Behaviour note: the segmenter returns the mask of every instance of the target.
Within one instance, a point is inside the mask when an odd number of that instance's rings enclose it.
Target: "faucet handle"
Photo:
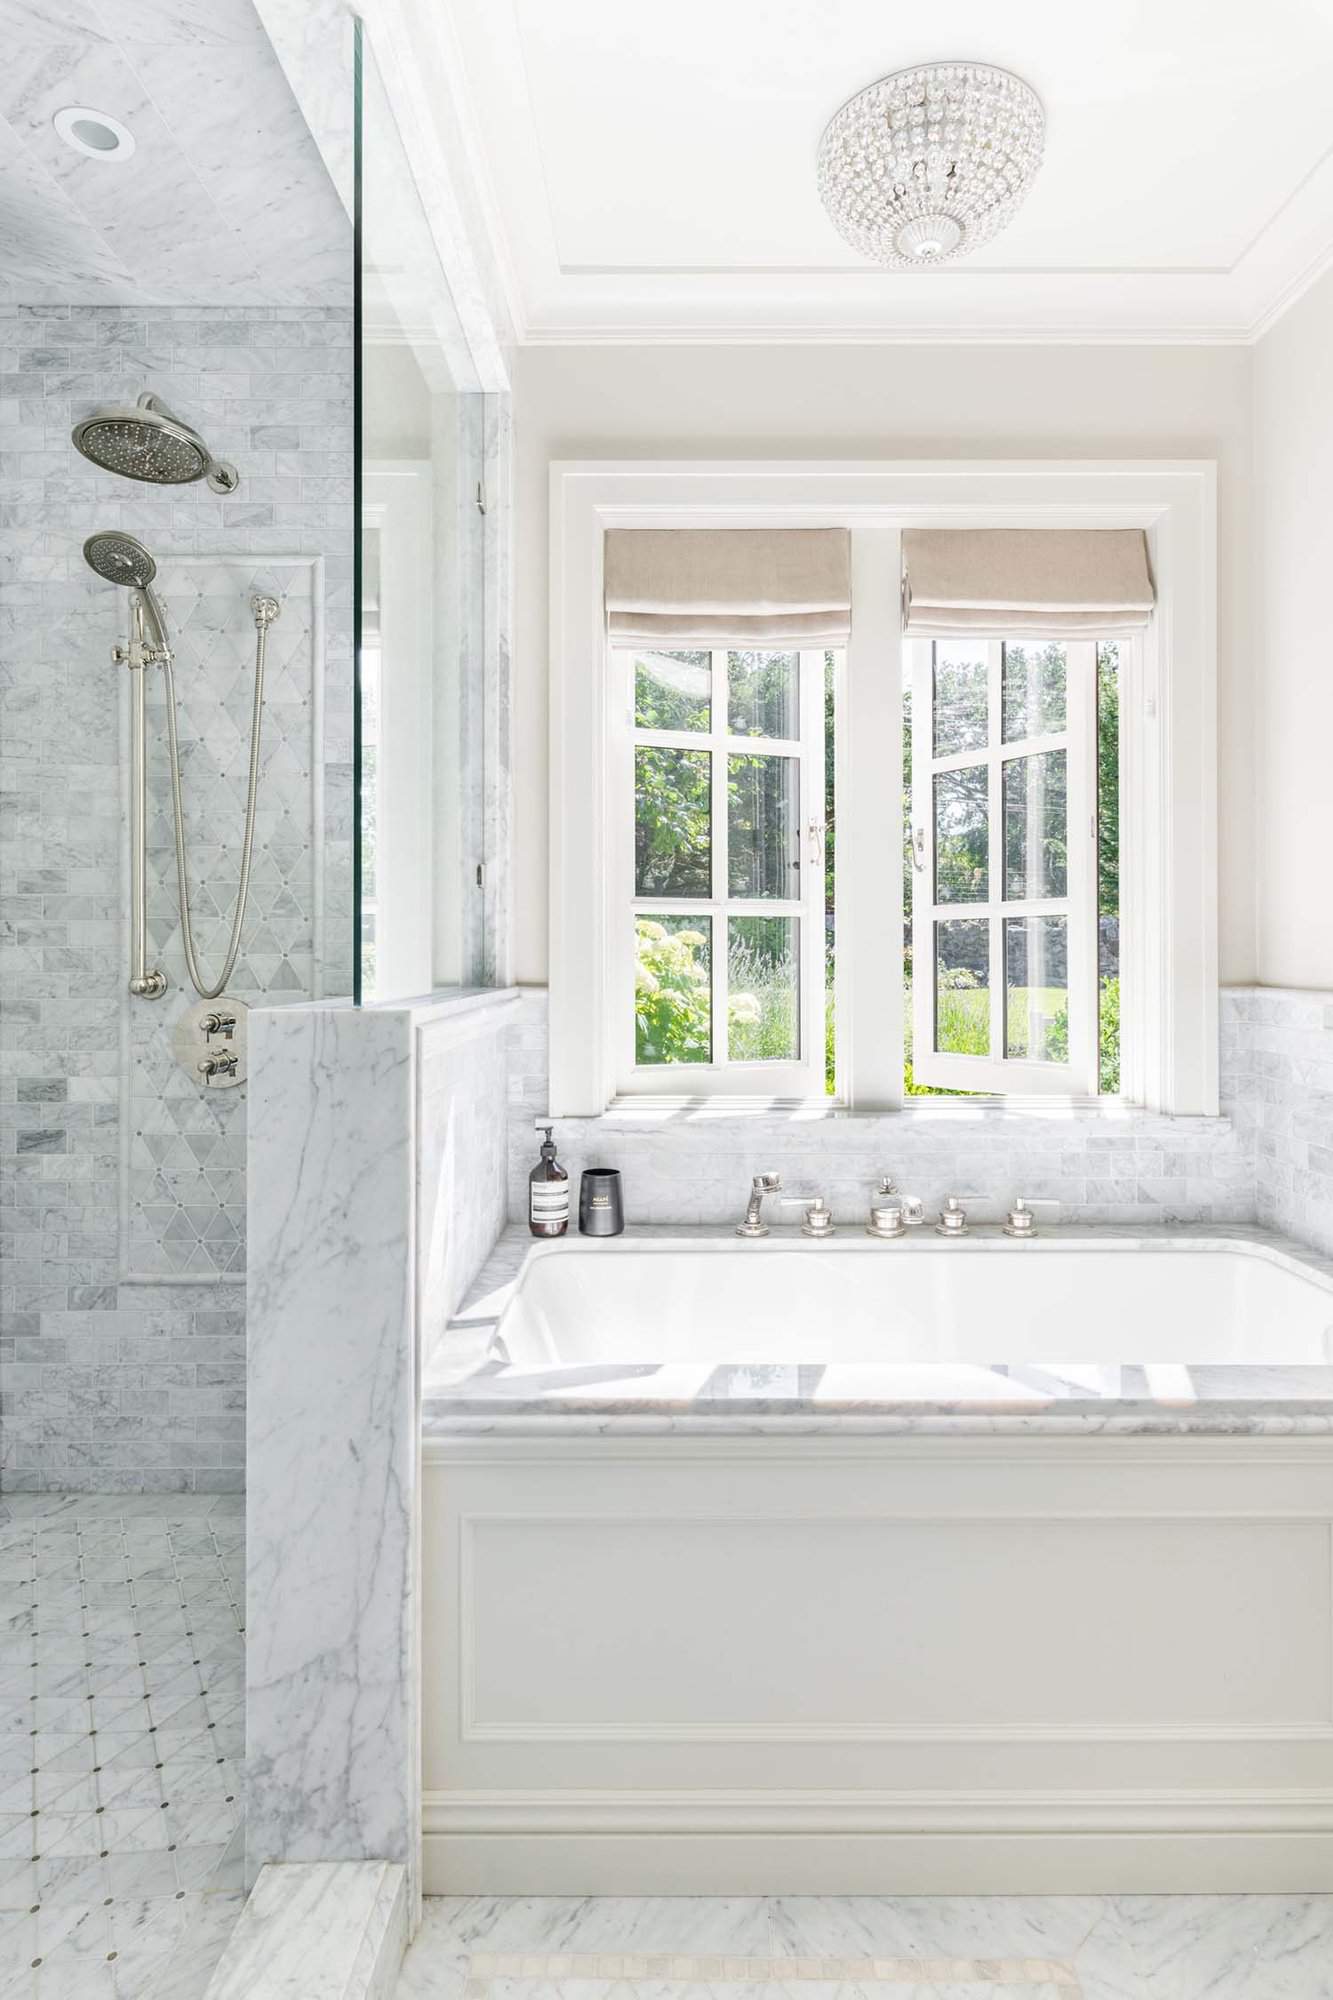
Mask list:
[[[1060,1204],[1055,1199],[1026,1197],[1017,1195],[1004,1223],[1004,1234],[1015,1238],[1032,1239],[1038,1235],[1032,1210],[1041,1206],[1058,1208]]]
[[[808,1237],[824,1238],[834,1234],[833,1214],[821,1194],[790,1195],[782,1197],[782,1205],[805,1205],[805,1215],[801,1232]]]
[[[875,1193],[882,1198],[892,1197],[898,1194],[897,1185],[891,1172],[882,1172],[879,1176],[875,1189]]]
[[[987,1199],[984,1194],[975,1193],[952,1194],[947,1197],[936,1228],[936,1233],[949,1237],[959,1237],[967,1232],[967,1214],[963,1203]]]

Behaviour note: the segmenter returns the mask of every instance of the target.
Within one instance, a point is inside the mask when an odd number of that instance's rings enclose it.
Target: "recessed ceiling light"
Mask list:
[[[99,161],[124,160],[134,152],[136,143],[130,130],[111,114],[91,107],[68,106],[56,111],[53,120],[55,131],[75,151]]]

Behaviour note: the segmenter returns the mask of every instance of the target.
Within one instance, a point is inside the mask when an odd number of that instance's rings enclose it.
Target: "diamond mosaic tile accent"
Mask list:
[[[243,1502],[232,1498],[116,1499],[45,1495],[0,1500],[0,1990],[40,2000],[197,2000],[243,1905]]]
[[[177,710],[195,945],[205,979],[213,980],[225,957],[239,879],[254,681],[255,634],[249,602],[257,593],[277,597],[283,613],[269,630],[255,843],[242,948],[227,990],[250,1004],[315,996],[321,819],[315,742],[322,710],[322,664],[317,656],[318,570],[311,561],[257,563],[238,557],[197,557],[164,563],[158,579],[176,657]],[[177,887],[163,679],[157,674],[149,689],[148,916],[153,960],[172,980],[167,994],[150,1008],[123,1000],[129,1027],[124,1273],[128,1277],[245,1277],[245,1090],[204,1091],[174,1060],[170,1039],[177,1020],[196,1000],[185,968]]]

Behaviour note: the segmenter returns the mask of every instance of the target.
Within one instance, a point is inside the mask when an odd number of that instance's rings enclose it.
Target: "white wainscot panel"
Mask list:
[[[428,1443],[423,1541],[425,1874],[428,1889],[493,1893],[1024,1893],[1316,1889],[1333,1879],[1333,1442],[1321,1439],[872,1440],[827,1436],[803,1439],[459,1438]]]
[[[1147,1729],[1172,1735],[1242,1728],[1304,1731],[1329,1725],[1330,1546],[1323,1523],[1178,1520],[806,1520],[776,1516],[752,1520],[474,1519],[464,1523],[463,1736],[472,1740],[760,1738],[767,1741],[1030,1734],[1090,1737]]]

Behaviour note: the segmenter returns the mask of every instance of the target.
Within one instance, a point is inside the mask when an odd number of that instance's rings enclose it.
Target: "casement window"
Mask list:
[[[1214,476],[1209,465],[666,465],[639,462],[552,467],[550,1112],[594,1117],[616,1103],[776,1105],[800,1115],[1032,1100],[1047,1112],[1121,1102],[1174,1113],[1216,1113]],[[765,591],[751,625],[718,607],[736,571],[753,574],[754,548],[690,552],[695,628],[686,630],[643,545],[617,572],[614,607],[605,551],[645,536],[826,535],[836,524],[850,586],[841,639],[830,634],[819,560],[810,561],[796,607]],[[1054,569],[1070,574],[1109,530],[1136,548],[1149,603],[1072,591],[1046,626],[1032,610]],[[968,535],[1004,560],[981,598],[951,595],[949,564]],[[763,628],[805,617],[799,638]]]
[[[738,647],[662,650],[638,646],[610,650],[609,842],[616,921],[611,991],[619,1094],[678,1092],[805,1097],[823,1092],[825,1055],[825,651]]]
[[[951,1091],[1095,1096],[1099,1090],[1097,641],[996,640],[969,636],[909,641],[911,749],[912,1064],[915,1084]]]

